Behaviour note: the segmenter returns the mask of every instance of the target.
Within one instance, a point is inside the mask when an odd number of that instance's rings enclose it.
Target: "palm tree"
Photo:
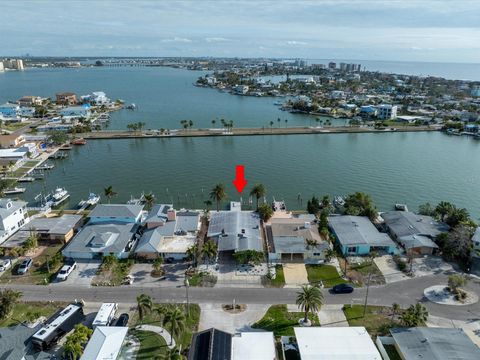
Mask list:
[[[154,261],[152,265],[152,266],[154,273],[159,274],[160,274],[162,265],[163,263],[163,258],[161,257],[157,257]]]
[[[254,186],[250,192],[250,195],[256,197],[256,208],[258,212],[259,203],[259,199],[265,196],[266,192],[266,190],[263,184],[260,183],[255,185]]]
[[[205,242],[202,248],[202,255],[205,260],[205,258],[209,260],[210,260],[216,257],[218,248],[217,244],[212,240],[207,240],[209,241]]]
[[[111,185],[104,189],[104,194],[108,199],[110,204],[110,202],[112,197],[116,196],[117,194],[117,193],[113,191],[113,189],[112,185]]]
[[[278,118],[277,117],[278,127],[280,127],[280,124],[281,120],[282,119]]]
[[[139,318],[141,322],[142,321],[145,315],[152,310],[153,304],[152,298],[148,295],[144,294],[140,294],[142,295],[137,296],[137,306],[139,314]]]
[[[300,309],[305,313],[303,322],[308,324],[308,312],[317,312],[320,308],[323,303],[323,294],[318,286],[304,285],[301,291],[297,293],[296,303]]]
[[[220,202],[225,199],[227,198],[227,193],[226,195],[224,184],[220,183],[216,185],[215,186],[210,193],[210,198],[216,202],[217,213],[219,210]]]
[[[447,216],[451,213],[454,207],[451,203],[443,201],[436,206],[435,211],[435,212],[439,217],[441,221],[444,221]]]
[[[285,121],[285,126],[287,129],[288,119],[283,120]]]
[[[160,358],[163,360],[181,360],[184,358],[181,354],[179,349],[176,347],[175,347],[167,349],[166,353]]]
[[[187,249],[186,254],[189,260],[193,261],[194,268],[197,264],[198,250],[199,249],[197,244],[195,244],[193,245]]]
[[[425,324],[428,318],[429,314],[425,306],[420,303],[410,306],[402,315],[401,319],[404,325],[408,327],[416,327]]]
[[[150,210],[153,206],[155,201],[155,197],[153,193],[149,193],[144,195],[144,199],[146,206],[147,210]]]
[[[173,336],[179,338],[181,334],[185,328],[185,324],[186,320],[185,315],[179,307],[175,306],[166,313],[163,321],[164,325],[170,325],[170,330],[171,340],[170,345],[173,344]]]
[[[213,129],[214,127],[215,129],[216,120],[215,119],[211,121]]]

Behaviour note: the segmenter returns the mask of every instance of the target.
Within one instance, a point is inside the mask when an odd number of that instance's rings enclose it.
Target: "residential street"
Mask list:
[[[75,299],[95,302],[114,301],[121,303],[135,303],[137,295],[144,293],[152,296],[156,302],[186,302],[186,292],[184,287],[140,287],[136,286],[106,287],[82,287],[64,284],[55,284],[46,286],[24,285],[7,285],[6,287],[18,290],[23,293],[23,299],[27,301],[49,300],[70,301]],[[448,306],[431,303],[424,299],[423,290],[432,285],[447,284],[447,275],[441,274],[432,276],[426,276],[375,287],[370,287],[368,303],[372,305],[382,305],[389,306],[395,302],[405,307],[420,301],[424,302],[431,315],[458,320],[470,320],[480,318],[480,303],[466,306]],[[220,288],[200,288],[190,287],[189,292],[189,302],[194,303],[231,303],[234,299],[237,303],[256,304],[291,304],[295,302],[297,289],[293,288]],[[366,288],[361,288],[348,295],[333,295],[324,290],[325,304],[363,304],[365,297]],[[466,287],[480,295],[480,280],[472,280]]]

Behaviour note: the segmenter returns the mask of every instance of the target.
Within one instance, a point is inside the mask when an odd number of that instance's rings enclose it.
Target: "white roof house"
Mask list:
[[[364,327],[295,327],[294,329],[300,354],[301,360],[317,360],[321,359],[336,360],[382,360],[381,356],[370,336]]]
[[[274,337],[272,332],[243,332],[232,337],[232,360],[254,359],[259,360],[272,360],[276,358],[276,354]]]
[[[101,326],[96,328],[89,342],[88,343],[80,360],[113,360],[117,359],[121,351],[123,343],[128,331],[128,327],[119,327]]]

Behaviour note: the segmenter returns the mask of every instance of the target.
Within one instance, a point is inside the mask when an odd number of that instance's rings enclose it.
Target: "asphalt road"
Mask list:
[[[5,285],[4,288],[11,288],[22,292],[24,301],[40,301],[44,300],[61,301],[83,300],[89,302],[100,302],[113,301],[121,303],[136,303],[136,297],[142,293],[148,294],[157,302],[186,302],[186,287],[137,287],[131,286],[109,287],[81,287],[77,285],[55,284],[46,286],[36,285]],[[447,275],[438,275],[421,277],[395,283],[380,286],[370,287],[369,291],[368,304],[389,306],[395,302],[405,307],[418,302],[423,302],[427,307],[430,314],[457,320],[470,320],[480,318],[480,303],[466,306],[450,306],[435,304],[426,300],[423,295],[423,290],[429,286],[447,284]],[[231,303],[234,299],[236,303],[255,304],[294,304],[298,289],[292,288],[243,288],[239,287],[229,288],[220,287],[210,288],[201,288],[189,287],[189,302],[194,303]],[[324,290],[325,304],[363,304],[365,300],[366,288],[358,288],[352,294],[334,295]],[[473,280],[467,285],[468,289],[480,295],[480,280]]]

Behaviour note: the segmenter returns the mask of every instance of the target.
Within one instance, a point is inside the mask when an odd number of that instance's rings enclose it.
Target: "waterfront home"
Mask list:
[[[18,104],[10,103],[7,103],[0,105],[0,118],[6,121],[17,121],[18,119],[18,112],[20,108]]]
[[[342,254],[347,256],[364,255],[368,255],[372,251],[383,251],[393,255],[399,251],[394,242],[387,234],[379,232],[377,229],[367,217],[346,215],[344,216],[331,216],[328,218],[329,226],[341,250]]]
[[[46,352],[33,350],[31,340],[32,335],[39,331],[40,325],[33,327],[29,327],[23,324],[16,325],[5,327],[0,327],[0,359],[17,360],[44,360],[51,359],[52,355]]]
[[[0,149],[0,165],[5,169],[12,167],[13,169],[17,168],[30,158],[34,158],[38,156],[39,152],[37,144],[33,143],[24,143],[21,147],[15,148]]]
[[[213,328],[196,333],[193,336],[188,356],[188,360],[211,360],[215,359],[230,360],[242,360],[246,359],[265,360],[272,360],[276,359],[276,354],[274,336],[272,332],[240,332],[235,335]]]
[[[207,237],[215,241],[218,245],[218,251],[226,255],[231,255],[236,251],[250,250],[263,251],[263,245],[262,238],[260,234],[260,218],[254,211],[242,211],[240,202],[230,202],[230,211],[224,211],[212,212],[211,215]]]
[[[318,226],[312,219],[308,219],[292,217],[293,218],[272,218],[269,225],[266,226],[266,230],[268,245],[268,254],[270,262],[285,262],[302,260],[307,263],[316,263],[324,261],[324,251],[330,248],[329,244],[321,238],[318,230]]]
[[[134,223],[110,223],[106,223],[88,224],[81,229],[70,241],[61,253],[66,257],[77,259],[101,259],[105,256],[111,254],[120,259],[124,259],[128,257],[138,238],[137,231],[139,226]]]
[[[26,224],[30,221],[26,207],[27,203],[25,201],[17,200],[12,200],[8,198],[0,198],[0,244],[6,241],[9,237],[15,233]]]
[[[89,214],[89,224],[114,223],[122,223],[126,224],[133,223],[140,223],[143,209],[143,205],[123,204],[98,204]]]
[[[69,92],[62,92],[56,94],[56,101],[57,105],[65,105],[69,106],[76,105],[77,103],[77,98],[75,93]]]
[[[433,241],[438,235],[449,230],[449,226],[436,220],[429,216],[421,215],[406,211],[391,211],[380,214],[388,231],[392,238],[401,244],[406,250],[420,254],[432,254],[436,252],[438,247]]]
[[[33,107],[20,107],[17,113],[19,114],[17,115],[21,117],[25,117],[29,118],[34,117],[35,113],[35,108]]]
[[[81,106],[71,106],[58,110],[59,115],[65,118],[83,118],[88,119],[91,115],[90,105],[86,104],[85,104]]]
[[[96,106],[107,105],[110,103],[110,99],[106,96],[105,92],[101,91],[96,91],[98,92],[92,92],[92,94],[85,95],[81,96],[81,99],[83,103],[88,103]]]
[[[480,359],[480,348],[472,341],[472,337],[477,342],[477,337],[475,334],[467,335],[463,329],[459,328],[421,327],[416,327],[412,328],[395,328],[390,330],[391,337],[380,337],[376,339],[380,349],[384,351],[384,345],[394,347],[399,358],[404,359],[430,359],[434,360],[469,359]]]
[[[14,148],[18,147],[24,143],[26,141],[24,135],[12,134],[6,134],[4,135],[0,135],[0,148],[4,149],[9,148]]]
[[[382,360],[382,357],[367,331],[364,327],[294,327],[296,342],[300,360],[314,360],[318,359],[339,360],[349,359],[364,360]]]
[[[360,109],[359,115],[363,118],[367,118],[368,119],[376,116],[377,114],[377,110],[374,106],[370,105],[363,105],[365,106],[361,106]]]
[[[50,122],[46,123],[48,124],[41,125],[36,128],[38,132],[61,131],[64,132],[69,132],[74,126],[74,124],[68,121],[64,122],[54,121]]]
[[[24,97],[20,98],[17,102],[20,107],[32,107],[40,105],[42,105],[42,98],[38,96],[22,96]]]
[[[128,327],[114,326],[97,326],[86,346],[80,359],[81,360],[113,360],[118,359],[121,352],[126,343],[126,339],[128,331]]]
[[[397,115],[397,111],[398,107],[396,105],[386,104],[381,104],[377,106],[377,110],[378,112],[377,117],[382,120],[391,120],[396,119]]]
[[[176,260],[182,260],[187,258],[187,250],[195,244],[198,230],[200,226],[200,213],[192,211],[182,211],[176,212],[171,205],[160,204],[153,207],[145,220],[146,230],[139,242],[135,250],[136,256],[141,258],[152,259],[156,258],[160,256],[164,258],[172,258]]]
[[[249,86],[245,85],[236,85],[233,89],[236,94],[244,95],[248,93],[249,89]]]

